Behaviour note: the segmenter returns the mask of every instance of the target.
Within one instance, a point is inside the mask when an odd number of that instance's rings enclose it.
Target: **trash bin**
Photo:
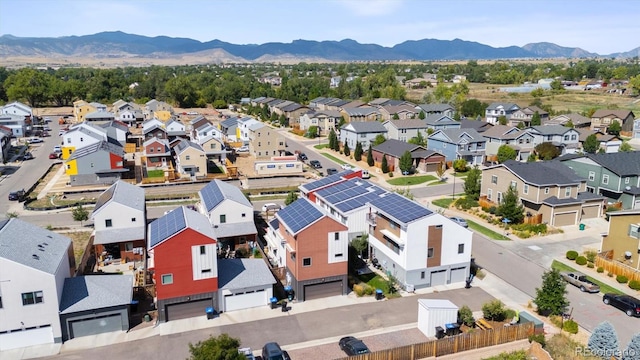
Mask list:
[[[382,290],[380,289],[376,289],[375,294],[375,296],[376,300],[380,300],[384,299],[384,295]]]
[[[207,319],[213,319],[214,317],[214,311],[213,307],[208,307],[205,309],[206,313]]]
[[[278,303],[277,305],[278,299],[275,297],[271,297],[270,299],[270,303],[271,309],[274,309],[278,307]]]
[[[445,329],[440,326],[436,326],[435,331],[436,331],[435,335],[437,339],[441,339],[445,337]]]
[[[459,327],[460,326],[456,323],[447,323],[449,324],[445,324],[446,330],[446,335],[449,336],[456,335],[460,332]]]
[[[581,223],[580,225],[579,223],[579,229],[580,231],[584,231],[585,229],[585,224]]]
[[[150,322],[151,320],[151,318],[150,313],[149,315],[148,313],[144,315],[144,321],[146,322]]]
[[[137,300],[132,300],[131,303],[131,312],[133,312],[134,313],[138,311],[138,307],[139,301]]]
[[[286,296],[288,301],[293,301],[294,297],[294,293],[292,287],[290,286],[285,286],[284,289]]]
[[[283,300],[282,305],[281,311],[283,312],[287,312],[288,310],[287,306],[287,302],[285,300],[284,302]]]

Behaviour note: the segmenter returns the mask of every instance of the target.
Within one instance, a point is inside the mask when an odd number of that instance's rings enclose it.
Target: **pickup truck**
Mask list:
[[[576,272],[562,272],[560,275],[564,280],[573,285],[577,287],[583,292],[598,293],[600,290],[600,286],[588,280],[586,275]]]

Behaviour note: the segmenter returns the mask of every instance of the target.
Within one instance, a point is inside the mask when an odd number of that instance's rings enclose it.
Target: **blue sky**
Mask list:
[[[267,42],[290,42],[297,39],[314,40],[339,40],[350,38],[362,43],[374,43],[389,47],[408,40],[430,38],[449,40],[458,38],[498,47],[514,45],[521,46],[531,42],[552,42],[562,46],[577,47],[602,54],[627,51],[640,46],[640,0],[502,0],[494,1],[472,0],[179,0],[0,0],[0,33],[26,37],[51,37],[92,34],[103,31],[120,31],[149,36],[187,37],[202,41],[217,39],[236,44],[259,44]]]

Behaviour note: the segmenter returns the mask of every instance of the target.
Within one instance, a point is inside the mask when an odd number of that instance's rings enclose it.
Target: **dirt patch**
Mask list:
[[[91,234],[91,231],[57,231],[54,229],[52,230],[64,236],[68,237],[72,240],[73,246],[74,257],[77,265],[81,262],[83,254],[87,248]],[[68,215],[71,217],[71,214]]]

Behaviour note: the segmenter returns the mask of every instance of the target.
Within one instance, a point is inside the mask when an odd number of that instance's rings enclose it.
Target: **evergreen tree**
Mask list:
[[[540,126],[541,124],[541,119],[540,115],[538,111],[535,111],[535,112],[532,117],[531,124],[531,126]]]
[[[631,339],[625,350],[623,352],[622,356],[622,360],[637,360],[640,356],[640,333],[636,333]]]
[[[361,160],[363,151],[362,146],[360,142],[359,141],[356,145],[354,152],[354,160],[359,161]]]
[[[583,144],[583,148],[584,152],[593,154],[597,152],[598,146],[598,142],[597,138],[595,134],[590,134],[585,140]]]
[[[334,129],[331,129],[331,130],[328,137],[329,144],[329,148],[331,149],[335,149],[335,143],[337,138]]]
[[[596,326],[589,338],[587,346],[592,353],[593,354],[604,359],[610,359],[611,357],[619,354],[619,345],[617,335],[613,326],[607,321],[605,321]]]
[[[334,143],[334,147],[332,149],[337,152],[341,151],[340,150],[340,141],[337,135],[335,133],[334,136],[335,138]]]
[[[381,164],[381,171],[385,174],[389,172],[389,170],[386,155],[383,155],[382,161]]]
[[[287,197],[284,202],[287,206],[294,202],[298,199],[298,196],[296,192],[292,191],[290,191],[287,196]]]
[[[426,115],[424,111],[422,110],[421,110],[418,116],[420,120],[424,120],[426,117]]]
[[[557,269],[553,269],[545,272],[542,277],[542,285],[540,288],[536,288],[536,296],[533,301],[537,306],[537,311],[539,314],[552,315],[562,315],[569,304],[569,302],[566,298],[567,291],[566,288],[566,283],[562,278],[558,270]]]
[[[370,145],[367,152],[367,164],[370,166],[374,166],[375,163],[373,158],[372,149],[371,145]]]
[[[504,219],[509,219],[511,224],[518,224],[522,222],[524,218],[524,206],[519,202],[519,198],[517,190],[511,185],[503,195],[502,201],[498,207],[496,213],[496,215],[500,216]]]
[[[410,172],[413,166],[413,160],[410,152],[408,150],[403,153],[399,160],[399,167],[403,174],[407,172]]]
[[[348,144],[345,143],[343,148],[343,152],[345,156],[349,156],[350,154],[350,149],[348,145]]]
[[[464,190],[467,197],[478,201],[479,197],[481,188],[481,178],[482,172],[476,164],[468,173],[463,185]]]
[[[607,133],[611,135],[619,135],[621,130],[622,130],[621,125],[619,122],[614,120],[607,129]]]

